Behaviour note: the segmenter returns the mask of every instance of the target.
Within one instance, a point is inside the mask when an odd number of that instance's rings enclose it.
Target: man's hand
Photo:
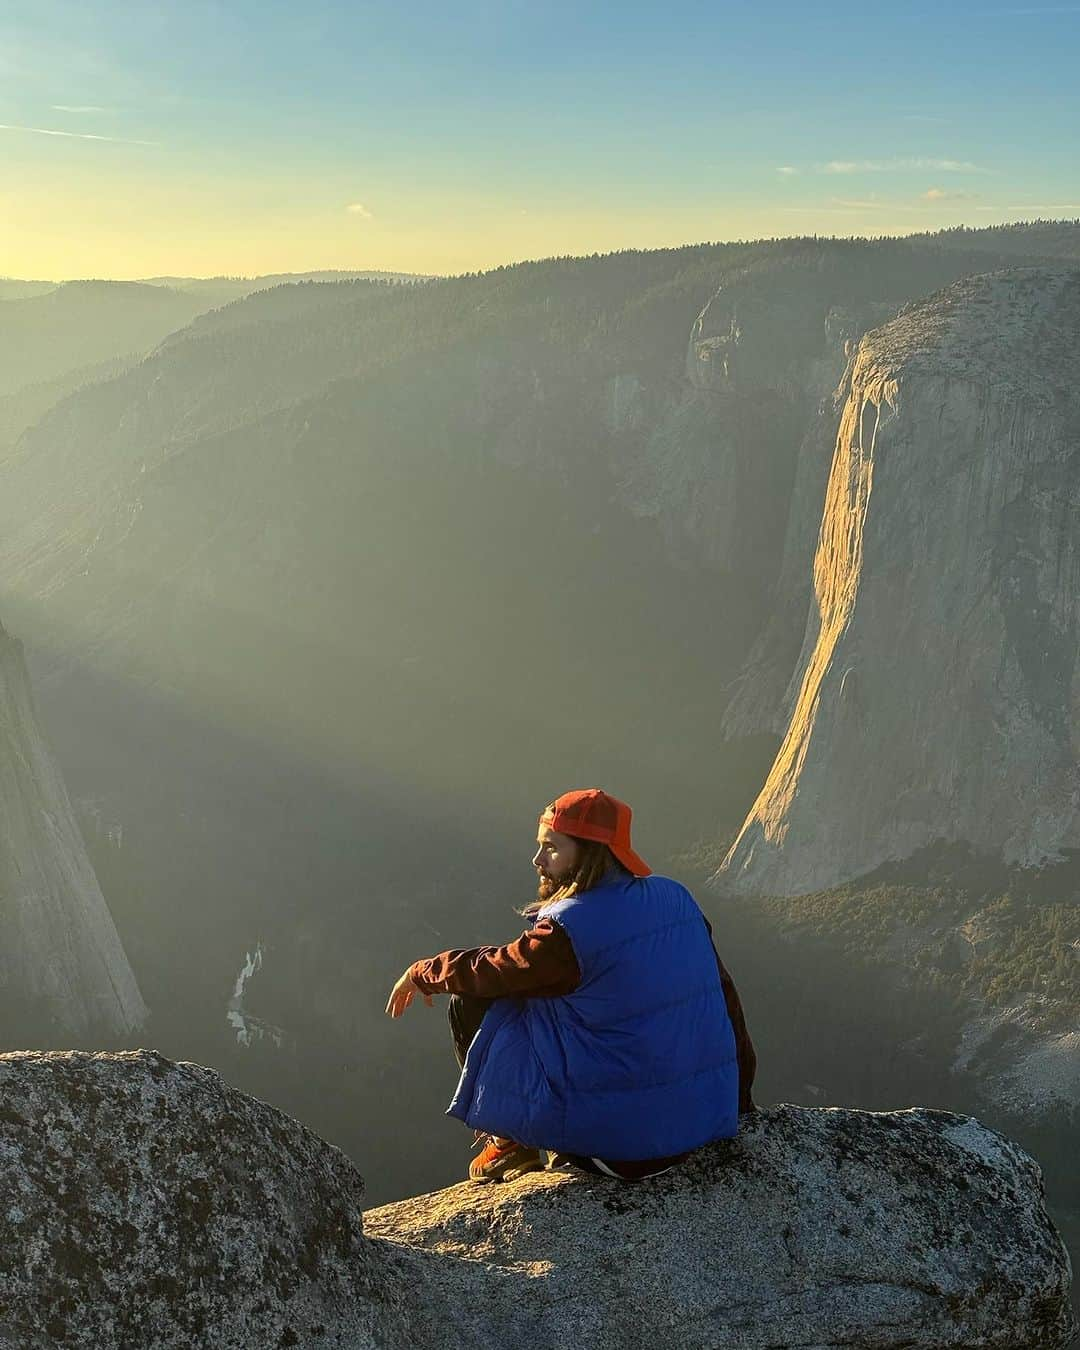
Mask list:
[[[427,1006],[433,1006],[433,999],[430,994],[422,993],[413,982],[409,970],[406,970],[394,986],[387,1003],[385,1013],[393,1018],[398,1018],[409,1007],[416,995],[420,994]]]

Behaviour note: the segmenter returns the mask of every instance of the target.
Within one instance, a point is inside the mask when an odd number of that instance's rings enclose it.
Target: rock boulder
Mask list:
[[[143,1051],[112,1054],[22,1052],[0,1056],[0,1350],[43,1350],[61,1346],[100,1350],[253,1350],[349,1348],[404,1345],[403,1287],[363,1237],[360,1208],[363,1181],[344,1155],[283,1114],[228,1087],[213,1071]]]

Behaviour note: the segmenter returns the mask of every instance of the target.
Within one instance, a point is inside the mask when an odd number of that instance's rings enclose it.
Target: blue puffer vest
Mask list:
[[[488,1011],[469,1049],[458,1087],[447,1113],[476,1128],[511,1137],[526,1145],[618,1161],[668,1157],[737,1133],[738,1077],[734,1036],[720,982],[715,954],[700,910],[690,893],[676,881],[655,875],[644,878],[624,877],[548,907],[538,916],[557,920],[572,941],[582,978],[575,992],[563,997],[499,998]]]

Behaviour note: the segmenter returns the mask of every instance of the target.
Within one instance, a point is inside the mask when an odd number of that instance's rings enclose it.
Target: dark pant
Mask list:
[[[448,1000],[448,1018],[453,1039],[455,1052],[459,1067],[463,1068],[467,1051],[478,1030],[484,1015],[494,1000],[480,997],[452,994]]]
[[[455,1053],[459,1067],[463,1068],[467,1051],[479,1028],[485,1013],[495,1000],[472,996],[452,994],[448,1000],[448,1019],[453,1040]],[[561,1154],[564,1164],[599,1176],[607,1175],[595,1166],[590,1158],[577,1155]]]

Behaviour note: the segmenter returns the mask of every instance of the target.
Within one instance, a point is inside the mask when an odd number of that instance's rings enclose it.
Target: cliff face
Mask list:
[[[791,712],[791,672],[798,659],[807,609],[812,592],[811,573],[823,502],[843,400],[844,381],[839,389],[821,397],[815,414],[811,416],[798,450],[780,564],[765,623],[754,640],[738,676],[720,722],[721,735],[726,739],[765,733],[782,736]],[[837,363],[832,372],[839,381],[844,369]],[[845,343],[845,367],[849,360],[850,343]]]
[[[463,1350],[502,1350],[524,1343],[537,1350],[617,1350],[628,1345],[659,1344],[670,1350],[859,1347],[863,1350],[1064,1350],[1071,1333],[1068,1258],[1043,1208],[1039,1170],[1022,1149],[968,1117],[921,1110],[885,1113],[776,1107],[745,1119],[739,1139],[713,1144],[664,1177],[631,1186],[582,1174],[538,1173],[506,1186],[461,1185],[360,1214],[363,1181],[343,1154],[285,1115],[229,1087],[208,1069],[142,1052],[121,1055],[23,1054],[1,1056],[0,1274],[5,1284],[0,1349],[185,1350],[265,1350],[269,1347],[405,1350],[428,1343]]]
[[[126,1036],[145,1020],[147,1012],[91,866],[62,779],[37,726],[21,644],[0,629],[0,957],[0,991],[12,1007],[23,1009],[28,1005],[43,1010],[59,1032],[73,1035]]]
[[[810,526],[816,529],[831,444],[823,450],[815,433],[843,371],[854,339],[891,315],[912,292],[893,278],[878,277],[870,294],[887,295],[896,287],[897,299],[867,298],[850,278],[831,266],[816,270],[790,260],[726,278],[700,311],[688,337],[683,387],[653,417],[642,440],[640,457],[620,466],[618,498],[635,515],[656,517],[672,552],[685,566],[728,571],[761,603],[776,581],[780,539],[793,534],[792,547],[801,561],[806,545],[799,521],[789,519],[790,504],[814,500],[819,509]],[[722,727],[725,737],[742,734],[744,714]]]
[[[1028,269],[965,280],[913,307],[862,340],[848,377],[813,569],[813,600],[791,689],[792,718],[770,774],[715,882],[739,893],[796,894],[833,886],[938,839],[964,841],[1024,865],[1036,865],[1080,844],[1080,667],[1076,660],[1080,604],[1080,401],[1074,375],[1080,354],[1080,272]]]

